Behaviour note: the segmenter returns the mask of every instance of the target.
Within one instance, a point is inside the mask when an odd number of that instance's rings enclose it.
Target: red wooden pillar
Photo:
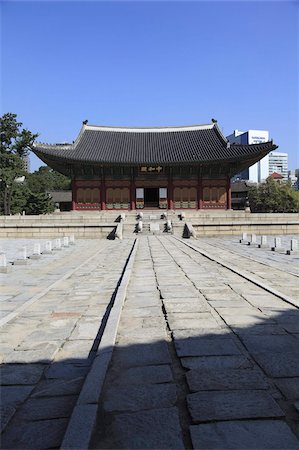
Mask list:
[[[202,209],[203,207],[203,187],[202,178],[199,178],[198,181],[198,187],[197,191],[198,201],[198,209]]]
[[[106,210],[106,188],[105,181],[106,180],[102,179],[101,184],[101,210]]]
[[[131,180],[130,189],[130,208],[131,210],[135,210],[136,208],[136,188],[135,181],[133,180]]]
[[[72,190],[72,210],[76,210],[77,196],[77,190],[76,181],[74,180],[73,179],[71,184]]]
[[[168,208],[169,210],[173,210],[174,208],[174,203],[173,198],[174,188],[173,183],[171,177],[168,182],[167,197],[168,195]]]
[[[227,195],[227,209],[232,209],[231,194],[231,182],[230,177],[227,177],[227,185],[226,189]]]

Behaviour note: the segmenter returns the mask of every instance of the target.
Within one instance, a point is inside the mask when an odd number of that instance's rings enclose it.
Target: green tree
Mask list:
[[[0,183],[2,207],[4,214],[10,214],[13,194],[17,184],[18,179],[24,175],[24,164],[22,157],[26,156],[32,145],[38,134],[34,134],[27,129],[22,129],[22,123],[17,121],[17,115],[12,113],[5,113],[0,119]]]
[[[38,170],[28,176],[27,182],[28,186],[32,192],[38,193],[51,191],[56,190],[66,190],[70,189],[71,181],[70,179],[47,166],[41,166]]]
[[[17,184],[16,179],[24,174],[23,163],[22,159],[17,155],[4,152],[0,152],[0,175],[1,191],[2,209],[4,214],[6,215],[11,213],[11,203],[14,190]]]
[[[278,184],[272,177],[268,177],[266,182],[250,188],[248,194],[251,210],[253,212],[277,212],[275,213],[299,212],[299,192],[292,189],[289,183]]]
[[[30,193],[26,183],[21,183],[23,184],[16,184],[14,187],[11,204],[11,212],[12,214],[16,214],[21,213],[26,210],[28,199]]]
[[[54,211],[54,207],[53,203],[46,193],[43,192],[39,193],[35,193],[29,190],[29,194],[27,199],[27,203],[25,207],[25,210],[26,214],[45,214],[50,213]]]

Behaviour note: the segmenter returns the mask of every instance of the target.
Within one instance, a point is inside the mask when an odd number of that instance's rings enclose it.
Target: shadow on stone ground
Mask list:
[[[143,335],[136,336],[135,343],[115,348],[99,404],[98,421],[90,448],[145,449],[175,449],[180,448],[215,449],[299,449],[299,311],[291,306],[283,311],[269,309],[269,318],[266,322],[253,317],[253,326],[230,325],[232,330],[225,328],[213,331],[208,329],[175,330],[170,342],[154,339],[154,322],[151,334],[146,328]],[[78,358],[66,359],[55,362],[47,360],[36,360],[29,364],[15,363],[3,364],[1,370],[2,392],[1,402],[2,412],[2,449],[55,449],[60,447],[69,419],[94,355],[93,350],[86,359]],[[134,331],[128,329],[128,337]]]

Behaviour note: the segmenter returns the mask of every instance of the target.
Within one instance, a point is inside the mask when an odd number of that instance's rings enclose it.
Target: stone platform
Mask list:
[[[179,237],[183,236],[186,223],[190,223],[197,234],[203,236],[226,235],[239,235],[243,232],[272,235],[299,234],[299,213],[287,214],[268,214],[264,213],[252,214],[244,211],[194,210],[157,210],[127,211],[109,211],[79,212],[75,211],[38,216],[0,216],[0,238],[53,238],[58,235],[63,236],[73,234],[78,238],[98,239],[115,238],[116,228],[121,216],[124,216],[122,236],[130,238],[136,232],[137,214],[143,213],[144,231],[152,226],[156,233],[162,233],[166,231],[168,220],[172,225],[172,232]]]

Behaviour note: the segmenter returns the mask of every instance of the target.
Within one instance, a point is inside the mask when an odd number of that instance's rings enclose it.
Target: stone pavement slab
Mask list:
[[[170,364],[171,360],[170,356],[166,342],[153,342],[148,344],[137,344],[132,346],[126,347],[117,347],[115,350],[115,364],[122,368],[127,368],[136,366],[149,365]]]
[[[154,317],[161,316],[161,307],[160,305],[158,306],[151,307],[145,308],[131,308],[122,314],[122,317],[130,317],[134,318],[143,317]]]
[[[233,315],[232,314],[228,315],[224,315],[221,311],[221,316],[227,324],[231,327],[242,326],[248,328],[253,327],[260,324],[264,324],[265,322],[270,323],[274,323],[274,321],[259,313],[254,314],[250,315],[249,314],[245,315],[241,313]]]
[[[16,411],[16,408],[10,405],[0,405],[0,433],[2,433],[12,418]]]
[[[228,392],[224,391],[200,392],[188,395],[187,400],[189,411],[194,422],[199,422],[221,420],[246,419],[253,418],[268,418],[283,417],[285,414],[279,406],[267,392],[256,390],[242,391]]]
[[[83,376],[81,378],[79,377],[72,379],[63,380],[59,379],[50,379],[42,380],[37,386],[34,390],[33,395],[32,393],[31,398],[44,397],[57,397],[65,395],[65,396],[77,394],[79,393],[84,379]]]
[[[268,389],[269,385],[257,370],[239,369],[229,369],[220,368],[211,370],[193,369],[186,374],[187,381],[191,392],[204,391],[212,391],[217,390],[221,391],[228,390],[249,390]]]
[[[259,335],[257,336],[265,335],[269,336],[270,335],[284,335],[287,333],[286,332],[283,328],[278,325],[274,324],[257,324],[252,327],[237,326],[233,326],[231,327],[237,335],[243,336],[254,335]]]
[[[96,336],[100,326],[100,321],[98,317],[92,318],[94,317],[87,317],[89,318],[82,319],[76,326],[73,332],[72,332],[70,336],[70,340],[94,340]]]
[[[173,304],[175,303],[179,303],[179,304],[183,303],[184,304],[191,303],[202,304],[203,306],[207,304],[206,303],[204,296],[200,296],[199,292],[198,294],[196,294],[192,297],[185,296],[179,297],[175,297],[163,298],[163,302],[166,306],[169,303]]]
[[[61,362],[57,362],[49,366],[49,367],[45,372],[45,377],[48,379],[56,379],[67,380],[84,377],[87,374],[90,362],[84,360],[80,363],[75,363]]]
[[[227,338],[232,338],[232,332],[230,328],[226,326],[220,326],[217,328],[199,328],[191,329],[173,330],[173,334],[174,340],[183,340],[189,338],[210,338],[221,337],[222,339]]]
[[[238,301],[244,303],[245,303],[244,299],[239,295],[230,289],[224,290],[226,289],[218,289],[220,290],[216,292],[215,290],[211,291],[204,290],[203,292],[205,297],[208,302],[219,301],[221,301],[226,302],[228,307],[230,307],[230,302]],[[249,306],[247,302],[247,307]]]
[[[128,329],[136,329],[145,328],[143,329],[152,328],[157,328],[161,329],[165,325],[165,321],[163,317],[162,316],[158,317],[156,316],[153,321],[153,317],[131,317],[128,315],[125,317],[121,317],[120,322],[120,324],[124,327]]]
[[[254,353],[261,353],[266,352],[273,353],[290,352],[299,350],[298,341],[293,336],[285,335],[263,335],[263,337],[257,336],[243,336],[242,339],[245,345],[249,352]]]
[[[299,349],[292,352],[270,353],[254,353],[253,357],[266,373],[271,377],[277,378],[286,377],[299,377]]]
[[[279,324],[289,333],[291,333],[298,338],[299,330],[299,323],[285,323],[283,322]]]
[[[54,361],[58,361],[71,363],[82,363],[88,359],[93,346],[94,342],[93,340],[81,339],[83,340],[72,340],[66,341],[62,348],[57,352],[54,358]]]
[[[258,420],[252,421],[248,420],[244,421],[237,421],[219,422],[212,424],[192,425],[190,429],[193,447],[199,450],[204,450],[208,449],[219,450],[235,449],[242,450],[279,450],[283,449],[294,450],[299,448],[299,443],[296,437],[290,430],[288,426],[283,421],[275,420]]]
[[[192,338],[181,340],[175,340],[175,345],[177,354],[179,357],[194,356],[208,356],[227,355],[240,354],[240,351],[232,339],[228,338],[214,337],[212,338],[201,337],[197,338]]]
[[[151,366],[136,367],[124,370],[120,375],[118,371],[115,371],[115,376],[117,384],[121,385],[134,384],[154,384],[172,382],[173,378],[172,373],[168,365],[162,365],[160,366],[156,365]]]
[[[151,327],[147,328],[142,328],[138,329],[134,328],[133,329],[129,328],[128,330],[124,331],[120,331],[116,341],[117,345],[121,339],[122,345],[129,345],[138,343],[141,344],[147,344],[155,342],[161,342],[165,341],[166,337],[166,327],[161,328],[159,327]]]
[[[214,308],[225,308],[229,307],[230,308],[245,308],[245,310],[248,306],[248,302],[247,304],[244,300],[238,299],[234,299],[236,300],[208,300],[209,305],[213,307]]]
[[[51,420],[43,420],[39,421],[25,422],[22,424],[15,424],[9,428],[9,430],[3,435],[2,442],[2,449],[21,450],[28,449],[32,450],[41,449],[58,448],[62,440],[68,421],[68,419],[53,419]]]
[[[218,322],[210,315],[205,318],[201,318],[197,317],[193,318],[191,313],[189,313],[189,317],[180,318],[180,314],[174,314],[168,317],[168,322],[172,330],[184,330],[188,329],[207,328],[217,328]],[[201,313],[204,314],[206,313]]]
[[[38,342],[59,341],[66,340],[69,336],[74,325],[70,328],[65,327],[59,328],[51,328],[51,326],[49,323],[49,329],[43,330],[37,330],[30,334],[22,344],[19,348],[22,349],[28,349],[32,348],[33,344]]]
[[[131,412],[152,409],[160,407],[163,408],[168,408],[175,405],[177,397],[175,384],[164,384],[157,384],[139,385],[119,387],[114,386],[106,392],[103,407],[105,411],[112,412],[120,411],[123,412]]]
[[[249,360],[246,356],[239,354],[241,355],[218,356],[188,357],[184,357],[180,359],[182,366],[188,369],[213,370],[224,369],[247,369],[253,367],[253,362]]]
[[[195,319],[199,321],[199,322],[204,321],[208,322],[213,320],[214,318],[210,311],[199,312],[185,311],[186,312],[181,312],[175,313],[167,312],[168,321],[169,320],[170,320],[174,321],[178,319],[182,320],[185,319]]]
[[[105,437],[102,448],[111,449],[129,449],[136,450],[147,449],[184,450],[184,446],[180,429],[179,417],[177,408],[156,409],[128,414],[120,414],[113,417],[105,431]],[[92,443],[91,448],[95,448]]]
[[[181,289],[183,290],[173,288],[168,290],[162,289],[161,290],[161,294],[163,299],[172,298],[170,299],[177,298],[183,300],[185,296],[189,298],[194,297],[195,299],[198,297],[196,292],[194,292],[190,289],[186,290],[187,289]]]
[[[69,396],[64,396],[45,398],[33,398],[28,400],[20,409],[17,414],[19,419],[24,419],[27,421],[34,421],[39,420],[52,419],[65,418],[70,416],[76,400],[76,396],[67,395]]]
[[[146,296],[142,295],[133,297],[131,294],[130,302],[127,307],[128,309],[135,308],[144,308],[160,306],[161,302],[158,296],[157,297],[150,295],[151,296]]]
[[[28,398],[34,387],[34,386],[30,385],[32,386],[1,386],[1,406],[7,406],[7,405],[15,407],[22,403]]]
[[[167,313],[175,316],[174,314],[177,313],[201,313],[208,312],[210,309],[206,303],[198,301],[196,302],[184,302],[184,298],[180,303],[178,302],[171,302],[169,301],[165,302]]]
[[[35,350],[19,350],[21,351],[16,350],[11,352],[11,353],[4,357],[4,362],[7,363],[29,364],[36,363],[41,363],[48,364],[54,356],[58,349],[58,346],[54,344],[48,344],[44,343],[41,347]]]
[[[248,304],[246,306],[242,307],[241,312],[242,316],[250,316],[254,315],[256,317],[262,316],[264,315],[260,311],[253,307]],[[225,317],[228,316],[235,316],[236,312],[235,308],[230,308],[229,304],[225,306],[227,307],[217,307],[215,308],[218,314]]]
[[[41,351],[48,352],[49,355],[58,350],[66,339],[59,339],[55,340],[56,335],[55,337],[54,333],[50,332],[47,340],[46,334],[48,333],[43,334],[43,339],[39,340],[39,339],[36,340],[31,338],[31,335],[26,337],[21,344],[16,347],[15,351],[18,352],[29,350],[32,351]]]
[[[273,295],[268,294],[261,295],[260,293],[259,295],[247,293],[243,295],[245,299],[249,301],[249,303],[256,307],[261,307],[261,308],[265,307],[274,308],[285,308],[285,302],[284,302]]]
[[[287,378],[275,379],[275,384],[278,388],[283,394],[286,398],[291,400],[295,399],[299,399],[299,377],[295,377],[293,378]]]
[[[18,365],[20,364],[7,364],[0,367],[0,379],[2,385],[32,385],[37,383],[40,379],[44,370],[44,365],[38,364]]]

